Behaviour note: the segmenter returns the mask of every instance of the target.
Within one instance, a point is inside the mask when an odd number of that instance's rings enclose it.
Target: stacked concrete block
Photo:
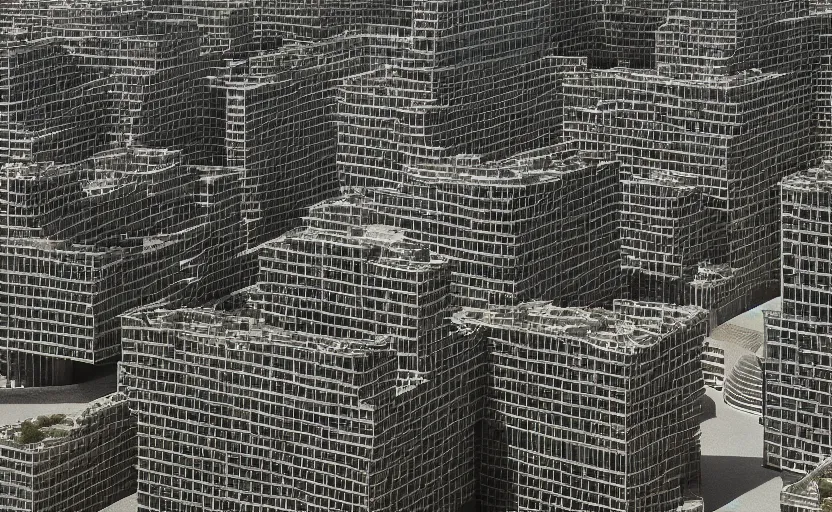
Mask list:
[[[475,492],[473,425],[479,413],[481,353],[472,333],[453,332],[429,356],[438,363],[431,373],[401,374],[390,336],[356,339],[283,331],[251,318],[220,315],[202,309],[124,316],[124,352],[122,385],[138,418],[139,446],[139,510],[198,510],[248,507],[268,512],[302,507],[311,511],[354,511],[455,510],[473,499]],[[157,407],[161,400],[176,407]]]
[[[3,272],[1,309],[6,320],[2,327],[7,378],[27,386],[57,384],[70,375],[50,358],[97,364],[115,359],[120,355],[118,315],[132,308],[161,303],[174,306],[221,296],[237,286],[244,269],[241,264],[242,238],[240,207],[239,170],[196,168],[182,165],[178,152],[141,148],[107,151],[77,165],[8,164],[3,168],[5,237],[1,244]]]
[[[383,26],[398,37],[383,34],[370,24],[363,27],[375,41],[372,45],[408,42],[385,67],[354,75],[341,86],[339,103],[338,168],[343,186],[396,187],[404,165],[431,164],[459,154],[481,154],[490,159],[504,158],[520,152],[547,146],[557,142],[561,107],[559,89],[563,71],[585,67],[585,59],[577,57],[555,57],[549,51],[552,37],[551,4],[537,0],[527,0],[507,6],[491,1],[468,5],[445,2],[413,2],[412,24]]]
[[[450,300],[448,283],[450,274],[447,262],[418,244],[406,239],[404,233],[390,226],[378,225],[355,225],[344,231],[306,227],[291,231],[260,248],[259,273],[255,303],[268,323],[284,328],[319,334],[360,338],[384,334],[395,336],[397,343],[396,348],[402,369],[425,371],[432,362],[425,358],[445,336],[442,326]]]
[[[678,212],[680,225],[688,225],[691,233],[675,235],[681,245],[691,247],[684,277],[663,276],[648,268],[629,273],[631,297],[701,305],[711,312],[712,323],[718,323],[775,294],[777,261],[777,184],[786,174],[809,167],[815,162],[812,70],[820,20],[809,16],[808,2],[747,1],[727,2],[671,2],[667,21],[656,33],[656,70],[613,69],[572,73],[565,82],[564,136],[584,150],[612,151],[637,180],[677,181],[678,185],[666,188],[665,195],[680,196],[687,186],[699,189],[686,194],[701,195],[702,214]],[[653,240],[634,255],[629,250],[624,263],[627,267],[666,267],[665,260],[674,265],[666,236],[654,237],[652,232],[666,221],[660,221],[643,228],[624,227],[635,240]],[[642,208],[638,203],[623,208]]]
[[[832,220],[828,214],[831,198],[832,173],[826,166],[798,173],[784,180],[782,186],[782,312],[767,312],[765,318],[766,329],[765,346],[764,463],[776,468],[804,474],[828,456],[832,447],[830,416],[832,412],[832,364],[828,355],[832,348],[830,304],[832,269],[828,268],[832,246]]]
[[[770,71],[792,72],[798,69],[808,69],[812,47],[814,20],[809,18],[809,2],[802,0],[795,1],[751,0],[713,1],[683,0],[671,3],[668,11],[667,22],[656,31],[656,51],[657,69],[664,75],[679,78],[697,78],[718,75],[734,75],[744,70],[759,69]]]
[[[696,186],[700,191],[708,229],[697,246],[710,249],[710,258],[698,262],[702,276],[677,280],[667,295],[641,294],[644,281],[653,278],[644,272],[634,276],[633,296],[688,304],[689,297],[712,312],[719,322],[773,294],[777,264],[777,182],[788,173],[812,163],[811,82],[807,74],[744,74],[701,81],[679,80],[653,73],[619,69],[576,73],[567,80],[564,132],[581,150],[612,150],[635,175],[647,180],[657,173],[679,180],[681,186]],[[646,260],[661,260],[666,250],[659,244],[652,244],[644,249],[654,254]],[[725,279],[708,279],[712,269]],[[660,294],[665,284],[650,286]]]
[[[69,510],[81,512],[96,512],[136,491],[136,423],[129,410],[125,395],[116,393],[94,401],[78,414],[43,416],[18,424],[0,428],[0,506],[8,512],[60,512]]]
[[[254,26],[256,22],[256,14],[250,2],[237,0],[229,1],[205,0],[147,0],[144,7],[149,11],[157,13],[163,18],[185,19],[195,21],[199,29],[201,51],[209,53],[220,54],[230,58],[239,58],[254,49]]]
[[[674,3],[666,0],[614,0],[601,3],[583,0],[582,4],[589,5],[593,12],[592,17],[591,31],[582,36],[595,43],[590,48],[589,56],[592,67],[630,66],[636,68],[652,68],[655,62],[656,42],[654,34],[666,21],[669,7]]]
[[[362,38],[347,36],[321,42],[289,45],[276,52],[251,57],[244,63],[229,66],[207,82],[209,115],[208,123],[213,123],[211,116],[217,116],[219,121],[214,128],[214,134],[204,139],[216,151],[214,161],[223,165],[240,166],[243,170],[242,183],[248,247],[252,249],[295,226],[306,208],[326,198],[337,195],[336,152],[335,85],[348,74],[367,66],[364,56]]]
[[[5,105],[0,114],[0,163],[11,161],[47,161],[72,162],[89,156],[100,147],[97,142],[100,124],[95,104],[86,101],[85,84],[91,77],[82,72],[63,46],[63,41],[55,38],[43,38],[30,41],[16,37],[11,30],[0,34],[0,101]]]
[[[509,305],[523,300],[546,299],[565,305],[593,305],[608,302],[617,295],[620,285],[618,219],[618,164],[590,157],[560,145],[493,162],[483,162],[485,157],[470,155],[443,160],[433,165],[405,167],[399,189],[375,188],[366,190],[380,221],[406,229],[408,236],[447,258],[452,262],[455,299],[459,305],[486,307],[490,304]]]
[[[442,67],[438,64],[412,69],[402,69],[392,66],[352,77],[341,86],[338,108],[338,169],[342,185],[350,187],[395,187],[402,180],[403,168],[435,164],[458,155],[479,154],[486,160],[500,160],[522,152],[554,145],[560,134],[562,100],[561,85],[566,72],[585,69],[585,58],[540,56],[524,51],[518,54],[510,52],[457,65],[449,63]],[[449,50],[440,55],[448,60],[453,54]]]
[[[460,321],[485,329],[488,345],[488,383],[480,449],[480,497],[484,510],[537,510],[551,508],[562,510],[671,510],[684,504],[698,489],[699,463],[699,398],[703,392],[701,357],[707,314],[700,308],[620,301],[610,310],[561,309],[544,303],[529,303],[510,308],[462,311]]]
[[[649,510],[671,510],[686,504],[698,474],[698,398],[702,391],[701,351],[705,313],[697,308],[621,302],[612,311],[564,309],[538,303],[491,311],[466,310],[452,320],[442,341],[426,351],[432,364],[428,371],[403,372],[398,361],[395,336],[332,337],[269,326],[255,309],[228,314],[189,309],[123,315],[124,349],[121,386],[139,420],[139,510],[190,510],[250,507],[268,512],[303,506],[310,510],[402,511],[427,509],[450,512],[475,503],[487,510],[556,506],[564,510],[626,510],[637,503]],[[552,363],[568,373],[547,371]],[[640,368],[638,375],[624,369]]]
[[[720,238],[708,232],[713,229],[713,220],[705,207],[701,189],[678,178],[658,171],[647,176],[635,175],[631,169],[623,169],[621,175],[621,234],[622,270],[648,274],[657,277],[644,281],[661,287],[668,286],[667,281],[690,279],[695,274],[699,263],[718,254],[708,242]]]

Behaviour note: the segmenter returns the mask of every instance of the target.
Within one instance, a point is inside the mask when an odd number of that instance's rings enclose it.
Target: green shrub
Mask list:
[[[825,498],[827,499],[823,499],[822,503],[821,512],[832,512],[832,498]]]
[[[54,426],[62,422],[66,418],[66,414],[54,414],[49,416],[40,416],[37,418],[36,425],[41,428]]]
[[[832,479],[828,478],[821,478],[817,480],[818,490],[821,500],[824,500],[825,498],[832,497]]]
[[[41,441],[47,436],[39,430],[38,426],[29,421],[22,422],[20,433],[17,438],[17,442],[24,444],[36,443]]]

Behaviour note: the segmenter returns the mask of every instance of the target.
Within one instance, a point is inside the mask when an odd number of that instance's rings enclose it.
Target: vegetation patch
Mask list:
[[[20,431],[14,440],[20,444],[29,444],[41,442],[48,437],[64,437],[68,435],[68,430],[57,428],[50,428],[65,422],[67,416],[64,414],[55,414],[51,415],[43,415],[32,421],[28,420],[23,422],[21,425]]]
[[[40,428],[50,427],[62,423],[66,418],[66,414],[54,414],[49,416],[43,415],[38,417],[36,421],[36,426]]]
[[[20,432],[16,439],[17,443],[26,444],[37,443],[46,438],[46,434],[40,430],[38,426],[28,420],[22,423]]]

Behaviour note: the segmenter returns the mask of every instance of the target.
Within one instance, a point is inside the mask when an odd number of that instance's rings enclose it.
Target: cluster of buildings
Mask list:
[[[11,386],[60,386],[94,365],[119,361],[120,393],[95,413],[100,419],[27,438],[33,424],[11,428],[0,445],[0,470],[15,479],[0,482],[0,506],[13,510],[96,510],[137,488],[140,511],[586,511],[700,511],[699,399],[706,383],[721,386],[720,348],[705,346],[705,335],[726,319],[783,292],[783,312],[767,314],[763,401],[765,465],[812,476],[783,497],[811,492],[832,449],[829,328],[832,171],[821,161],[832,154],[832,16],[823,2],[799,0],[663,1],[379,1],[19,0],[0,5],[0,369]],[[103,472],[108,491],[76,492]],[[89,436],[98,436],[101,448],[89,452]]]

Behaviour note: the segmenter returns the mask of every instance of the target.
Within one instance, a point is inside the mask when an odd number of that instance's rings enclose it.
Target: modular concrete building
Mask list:
[[[832,453],[832,364],[829,353],[832,348],[830,307],[832,270],[829,265],[832,246],[832,221],[829,210],[832,199],[832,171],[826,166],[791,175],[782,182],[782,313],[766,312],[764,383],[765,387],[764,420],[765,424],[764,461],[768,466],[805,475]]]
[[[136,491],[136,431],[135,420],[128,411],[126,396],[116,393],[91,402],[83,411],[70,416],[62,415],[43,416],[17,424],[0,428],[0,509],[11,512],[61,512],[65,511],[96,512]]]

